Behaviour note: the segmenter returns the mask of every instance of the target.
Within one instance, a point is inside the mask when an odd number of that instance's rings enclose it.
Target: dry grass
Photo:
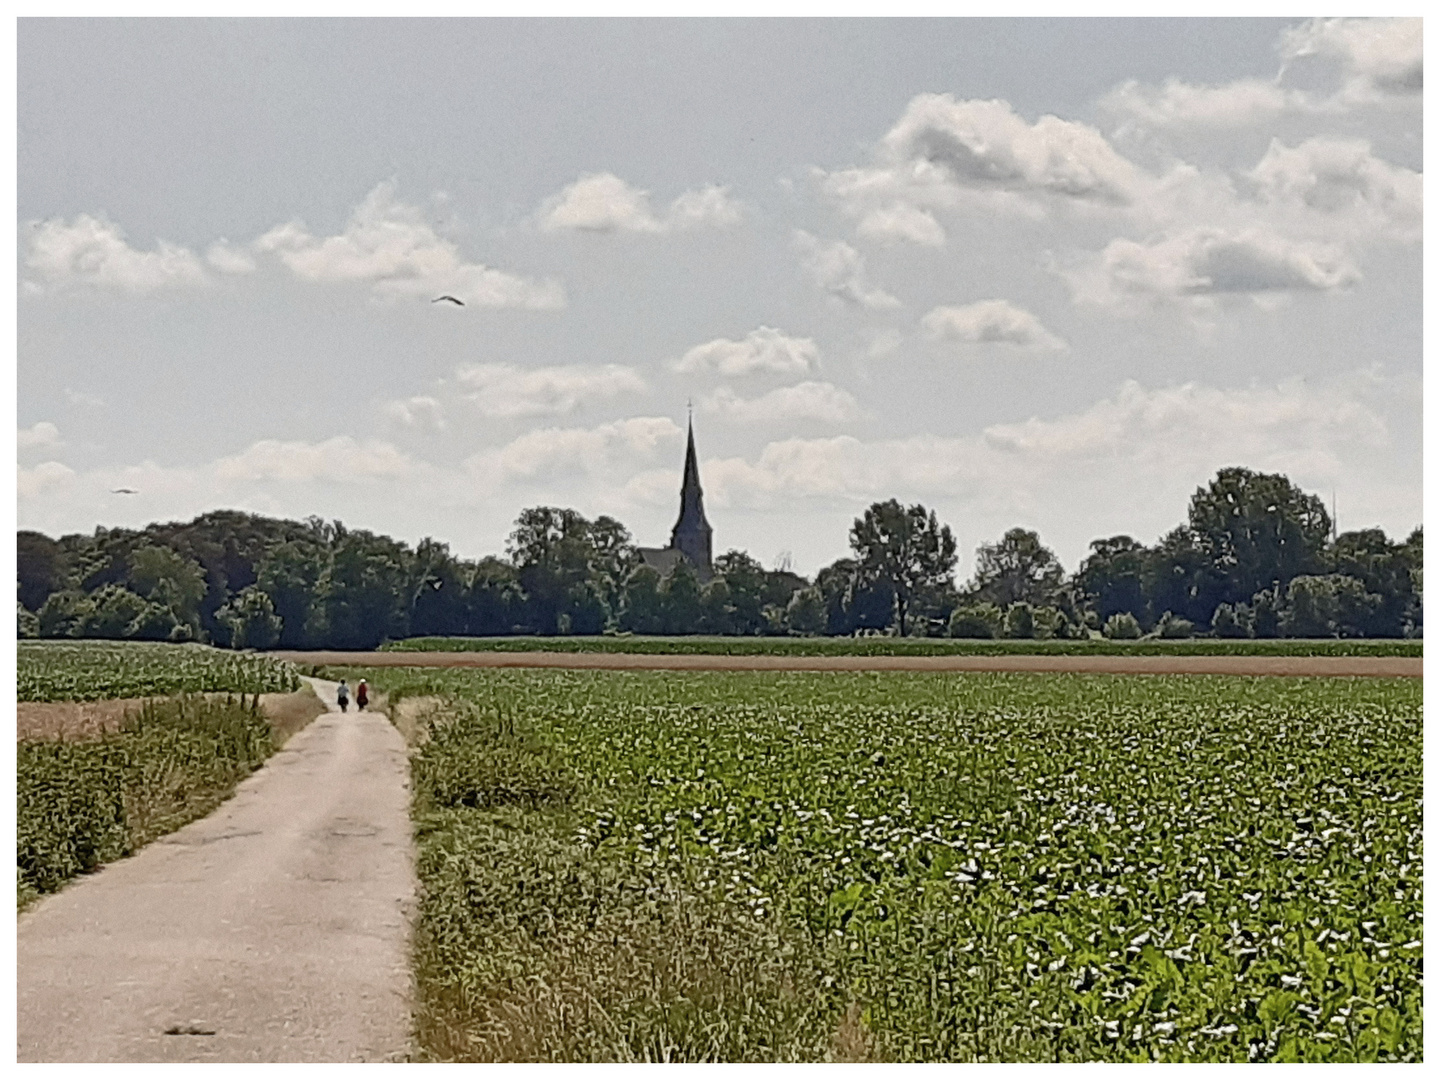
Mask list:
[[[376,711],[385,711],[392,722],[404,737],[408,746],[414,747],[422,744],[426,739],[431,726],[437,715],[444,711],[445,705],[443,698],[432,696],[402,697],[391,706],[384,695],[377,695],[374,699],[376,703],[372,708]]]
[[[159,701],[163,698],[127,698],[84,702],[21,702],[17,704],[16,733],[19,740],[43,739],[72,741],[91,739],[119,730],[126,715],[139,712],[147,703]],[[270,693],[260,695],[260,706],[272,724],[275,746],[282,746],[293,735],[327,709],[307,684],[294,693]],[[202,696],[212,700],[234,698],[233,694],[213,693]]]

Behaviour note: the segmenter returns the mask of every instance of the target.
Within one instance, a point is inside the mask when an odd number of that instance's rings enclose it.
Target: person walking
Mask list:
[[[349,693],[349,689],[344,679],[339,682],[337,689],[337,701],[342,712],[348,712]]]
[[[357,711],[363,711],[366,707],[368,703],[368,686],[366,680],[362,678],[357,685],[355,698],[357,706]]]

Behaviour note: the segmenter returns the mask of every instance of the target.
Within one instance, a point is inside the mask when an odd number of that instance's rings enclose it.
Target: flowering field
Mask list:
[[[1031,675],[629,673],[390,670],[382,678],[391,694],[440,694],[453,702],[416,755],[414,777],[423,901],[417,932],[421,1046],[430,1057],[564,1059],[1417,1060],[1422,1054],[1421,688],[1419,681]]]
[[[194,644],[86,640],[82,641],[19,641],[17,648],[17,701],[89,701],[213,691],[226,691],[247,694],[292,691],[300,686],[294,665],[263,655],[230,651]]]

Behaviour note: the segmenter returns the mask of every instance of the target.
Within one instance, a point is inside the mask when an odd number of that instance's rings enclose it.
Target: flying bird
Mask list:
[[[112,493],[129,495],[134,494],[138,494],[138,490],[127,488],[121,488],[117,489],[112,489]]]
[[[465,306],[463,301],[451,295],[446,294],[435,298],[430,302],[435,303],[447,301],[457,306]]]

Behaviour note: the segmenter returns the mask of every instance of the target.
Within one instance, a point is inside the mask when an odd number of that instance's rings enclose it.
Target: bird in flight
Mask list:
[[[138,490],[127,488],[121,488],[117,489],[112,489],[112,493],[129,495],[134,494],[138,494]]]
[[[435,303],[444,301],[449,302],[457,306],[465,306],[463,301],[451,295],[445,294],[435,298],[430,302]]]

